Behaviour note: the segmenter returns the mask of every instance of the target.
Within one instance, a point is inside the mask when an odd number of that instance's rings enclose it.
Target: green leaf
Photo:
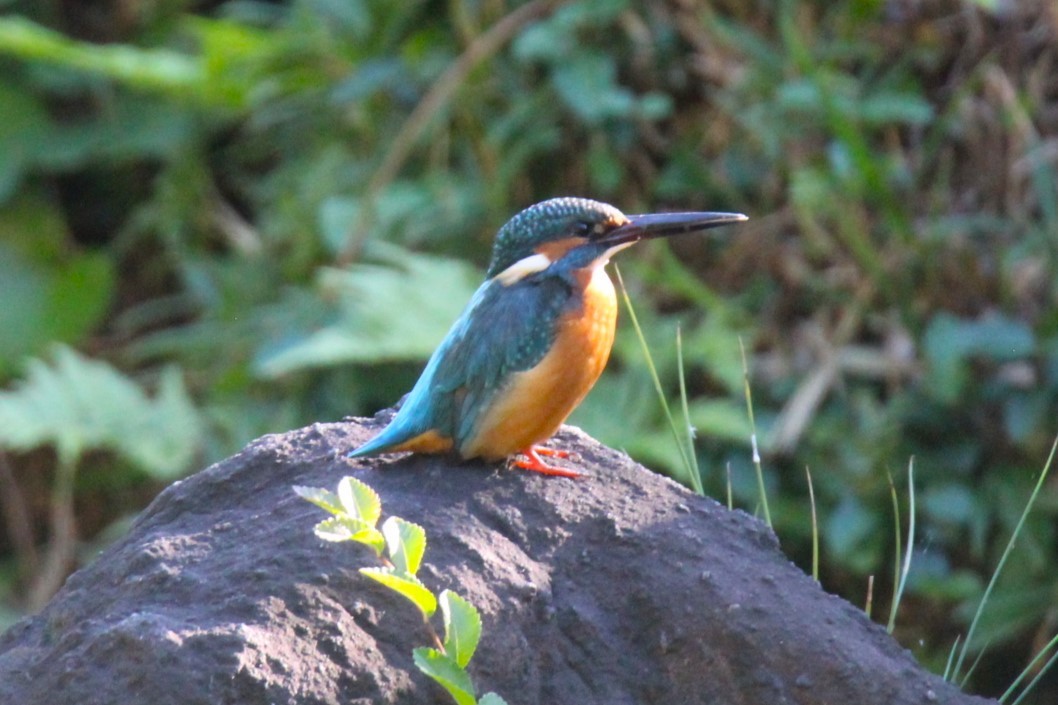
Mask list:
[[[426,360],[473,294],[481,277],[479,272],[465,263],[450,259],[415,254],[398,248],[403,253],[398,264],[355,264],[347,270],[322,269],[318,284],[319,308],[327,307],[327,302],[337,300],[334,321],[314,329],[293,333],[259,350],[254,365],[255,373],[270,379],[302,369],[344,364]]]
[[[418,571],[426,546],[426,537],[424,529],[418,525],[398,517],[390,517],[382,524],[382,532],[385,537],[389,557],[398,570],[414,576]]]
[[[439,603],[443,614],[445,631],[444,646],[446,653],[461,667],[465,668],[475,653],[481,634],[481,620],[478,611],[473,605],[457,594],[445,589],[439,596]]]
[[[742,359],[737,340],[745,333],[724,319],[725,315],[710,315],[702,324],[688,330],[685,337],[685,349],[693,352],[694,356],[702,362],[711,377],[718,381],[742,403],[743,397],[743,382]],[[665,327],[671,338],[671,328],[666,321]],[[745,413],[740,413],[736,415],[743,418]]]
[[[913,125],[924,124],[933,119],[934,112],[932,106],[923,96],[911,92],[881,91],[868,96],[860,102],[859,109],[861,115],[866,122],[878,125],[885,125],[891,123],[904,123]]]
[[[112,303],[115,278],[112,263],[107,256],[88,252],[54,268],[49,295],[45,305],[45,319],[52,334],[52,340],[67,340],[71,342],[79,340],[103,319]]]
[[[445,688],[448,692],[459,705],[476,705],[473,684],[468,673],[453,660],[436,649],[425,647],[418,647],[413,650],[413,659],[418,668]]]
[[[961,319],[947,313],[940,313],[933,318],[925,333],[923,346],[929,365],[929,388],[942,401],[952,403],[959,397],[969,380],[968,360],[973,357],[1002,361],[1020,358],[1031,354],[1035,347],[1035,337],[1030,327],[1024,322],[998,315],[988,315],[975,320]]]
[[[319,488],[295,485],[292,490],[302,498],[335,515],[343,514],[345,512],[337,495],[323,488]]]
[[[1031,435],[1040,429],[1047,427],[1049,419],[1052,413],[1052,398],[1050,394],[1041,390],[1035,390],[1031,393],[1013,394],[1004,399],[1002,406],[1004,426],[1006,432],[1011,439],[1020,444],[1027,442]]]
[[[381,502],[379,497],[373,489],[358,479],[346,475],[339,483],[337,496],[344,511],[351,516],[362,520],[372,527],[376,525],[381,513]]]
[[[506,701],[499,695],[493,692],[490,692],[483,695],[478,701],[478,705],[507,705]]]
[[[390,568],[372,568],[361,568],[360,572],[400,594],[416,605],[426,618],[432,616],[437,608],[437,598],[413,575]]]
[[[156,157],[164,159],[185,158],[196,138],[197,116],[192,106],[178,106],[154,97],[128,93],[118,93],[104,116],[87,117],[73,125],[65,125],[56,131],[50,147],[37,155],[36,160],[43,168],[59,171],[72,170],[82,166],[111,161],[120,162]],[[119,181],[109,187],[120,191],[124,188]]]
[[[201,49],[201,58],[197,60],[203,71],[202,80],[199,87],[204,97],[213,103],[240,107],[246,105],[265,78],[270,53],[275,51],[276,45],[267,31],[243,23],[222,18],[209,18],[202,16],[191,16],[185,23],[186,29],[194,34]]]
[[[577,32],[582,29],[597,30],[614,22],[619,15],[626,10],[629,4],[628,0],[593,0],[589,2],[577,2],[561,4],[548,18],[531,24],[517,36],[512,45],[512,54],[521,61],[544,61],[551,64],[557,64],[570,59],[571,55],[583,46]]]
[[[379,531],[362,520],[343,514],[339,516],[323,520],[316,525],[314,531],[317,537],[323,540],[332,542],[353,541],[364,544],[372,548],[380,556],[386,542]]]
[[[826,521],[826,530],[822,532],[829,552],[844,564],[864,574],[875,567],[879,552],[880,516],[869,509],[857,497],[849,496],[844,498]]]
[[[317,226],[328,248],[332,253],[337,254],[346,244],[351,230],[362,217],[362,207],[359,200],[346,196],[339,196],[335,195],[328,198],[320,205],[317,216],[318,221]]]
[[[689,414],[692,425],[700,435],[743,443],[747,442],[751,434],[751,429],[745,410],[744,402],[740,404],[732,399],[701,399],[689,404]]]
[[[45,62],[100,75],[137,87],[174,93],[197,94],[204,80],[203,66],[196,58],[165,49],[145,49],[123,44],[102,45],[72,40],[62,34],[20,17],[0,18],[0,53],[14,56],[21,59]]]
[[[14,192],[33,157],[45,150],[51,141],[52,134],[50,117],[41,102],[29,90],[0,80],[0,113],[6,117],[0,124],[0,152],[4,157],[0,162],[0,203],[4,202]]]
[[[981,515],[982,509],[977,502],[970,487],[952,482],[931,487],[924,492],[922,501],[924,513],[939,523],[946,523],[963,524],[968,523],[975,517]]]
[[[91,251],[81,253],[71,252],[68,243],[69,233],[59,208],[52,200],[24,194],[0,209],[0,331],[0,375],[5,376],[17,372],[16,363],[25,357],[42,354],[48,343],[58,342],[76,344],[98,325],[112,304],[115,276],[111,261],[107,256]],[[3,140],[0,134],[0,155],[4,150]]]
[[[617,83],[617,64],[613,56],[596,52],[585,51],[576,53],[554,67],[553,82],[558,93],[572,112],[576,114],[588,125],[598,125],[605,119],[627,117],[634,111],[636,104],[633,94],[626,88]]]
[[[593,143],[591,147],[586,153],[587,165],[592,185],[599,193],[604,194],[616,193],[621,184],[626,181],[626,172],[625,167],[611,146],[600,140]]]
[[[994,314],[983,316],[975,320],[963,321],[954,318],[958,332],[958,348],[963,355],[981,356],[997,360],[1010,360],[1025,357],[1033,353],[1035,346],[1035,336],[1030,326],[1024,321]],[[947,313],[940,316],[947,318]]]
[[[133,381],[105,363],[88,359],[68,347],[55,346],[50,364],[38,359],[30,360],[26,378],[18,383],[13,391],[0,392],[0,446],[24,451],[45,445],[55,446],[62,463],[73,464],[87,450],[103,449],[115,451],[157,478],[169,479],[187,470],[198,450],[201,440],[201,427],[198,415],[185,391],[180,372],[174,367],[164,368],[155,398],[150,400]]]
[[[52,285],[50,273],[27,262],[13,249],[0,242],[0,330],[4,331],[0,338],[0,374],[6,375],[15,371],[14,365],[18,360],[41,349],[49,339],[50,326],[43,315]]]
[[[924,562],[920,556],[916,554],[914,568],[909,576],[909,585],[913,585],[914,592],[935,600],[953,603],[961,603],[965,605],[976,604],[985,588],[981,577],[967,570],[957,571],[949,570],[928,572],[924,575],[915,576],[915,571],[922,569]]]
[[[300,496],[310,502],[335,515],[333,518],[322,521],[315,527],[315,533],[321,539],[334,542],[351,540],[370,546],[380,556],[385,547],[386,539],[375,527],[381,512],[381,504],[377,493],[363,482],[348,476],[339,481],[337,494],[321,488],[295,486],[294,491]]]
[[[396,182],[372,199],[367,209],[371,224],[371,230],[378,237],[392,236],[404,239],[406,231],[413,228],[417,222],[437,207],[436,195],[421,184],[409,182]],[[332,196],[322,203],[318,213],[318,225],[325,242],[333,253],[340,253],[348,244],[348,238],[365,216],[365,206],[362,199],[351,198],[347,196]],[[370,249],[376,249],[380,243],[374,240],[370,245]]]

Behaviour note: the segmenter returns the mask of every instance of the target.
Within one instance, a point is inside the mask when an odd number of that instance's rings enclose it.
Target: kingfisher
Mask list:
[[[553,434],[594,385],[605,366],[614,341],[618,298],[604,267],[614,254],[642,240],[695,232],[748,219],[743,213],[691,212],[626,215],[611,205],[583,198],[561,197],[535,204],[518,213],[498,231],[485,280],[429,360],[420,377],[389,424],[374,437],[348,454],[351,458],[383,453],[457,453],[465,459],[480,458],[490,463],[514,456],[514,466],[548,475],[579,478],[580,473],[544,462],[540,455],[567,457],[567,453],[537,446]]]

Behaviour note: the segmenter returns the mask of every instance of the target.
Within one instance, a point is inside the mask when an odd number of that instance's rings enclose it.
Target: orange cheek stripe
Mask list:
[[[544,255],[553,262],[558,261],[573,248],[584,242],[581,238],[567,238],[565,239],[551,241],[543,243],[536,248],[535,252]]]

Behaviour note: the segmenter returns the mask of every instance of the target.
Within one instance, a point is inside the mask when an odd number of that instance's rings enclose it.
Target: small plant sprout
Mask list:
[[[303,498],[330,513],[332,517],[319,522],[314,529],[318,538],[331,542],[352,541],[371,547],[383,566],[360,568],[360,572],[409,600],[420,612],[433,646],[413,649],[413,661],[419,669],[443,687],[459,705],[506,705],[502,697],[491,692],[477,698],[472,680],[466,668],[475,652],[481,636],[481,618],[474,605],[448,589],[435,596],[417,577],[427,545],[425,530],[420,526],[396,516],[387,517],[379,530],[376,525],[381,516],[381,502],[376,492],[363,482],[346,476],[339,483],[337,493],[319,488],[295,486],[294,491]],[[440,606],[443,617],[444,638],[439,637],[430,620]]]

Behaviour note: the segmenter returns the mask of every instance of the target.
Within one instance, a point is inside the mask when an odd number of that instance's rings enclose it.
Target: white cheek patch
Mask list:
[[[552,260],[546,255],[541,253],[535,253],[516,262],[493,278],[505,286],[510,286],[528,276],[545,270],[552,264]]]

